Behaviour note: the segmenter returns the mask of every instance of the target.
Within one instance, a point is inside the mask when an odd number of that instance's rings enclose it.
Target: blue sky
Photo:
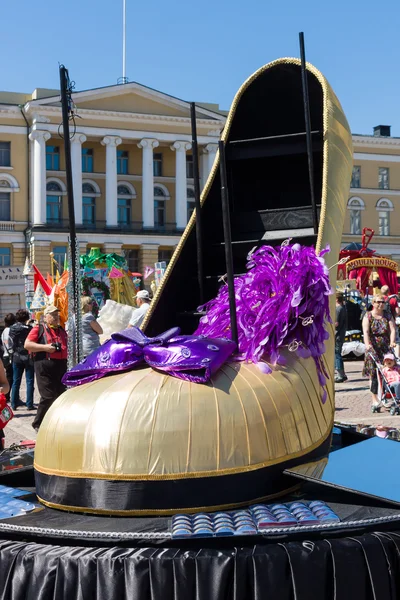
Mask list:
[[[305,32],[307,59],[320,69],[328,79],[342,103],[353,133],[372,133],[372,126],[380,124],[392,124],[392,135],[400,136],[399,96],[400,92],[399,66],[400,62],[400,2],[392,0],[379,4],[370,0],[333,0],[329,4],[320,0],[289,0],[283,1],[259,0],[206,0],[191,2],[180,0],[155,0],[149,1],[127,0],[128,23],[127,74],[130,79],[184,99],[218,103],[227,110],[238,87],[252,72],[265,63],[282,56],[298,56],[298,31]],[[0,47],[0,90],[30,92],[36,87],[58,87],[58,61],[67,66],[78,90],[114,84],[122,72],[121,30],[122,0],[70,0],[63,2],[44,0],[15,0],[2,3]]]

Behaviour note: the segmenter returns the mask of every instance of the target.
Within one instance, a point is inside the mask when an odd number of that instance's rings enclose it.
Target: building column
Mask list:
[[[117,146],[122,143],[122,139],[117,136],[106,136],[101,142],[102,145],[106,146],[106,227],[118,227],[118,212],[117,189]]]
[[[83,211],[82,202],[82,145],[87,139],[85,135],[81,134],[76,134],[71,140],[71,158],[73,182],[74,205],[75,221],[76,225],[82,225],[82,215]]]
[[[30,133],[29,138],[33,144],[33,180],[34,184],[33,189],[33,206],[32,215],[33,225],[42,225],[46,223],[46,141],[51,137],[50,133],[40,130],[36,130]]]
[[[186,164],[186,151],[191,149],[191,143],[181,141],[177,141],[169,148],[176,151],[176,166],[175,189],[175,205],[176,225],[177,229],[185,229],[187,222],[187,187]]]
[[[201,176],[202,178],[202,189],[205,185],[212,168],[216,155],[218,148],[217,144],[210,143],[203,148],[203,159]]]
[[[144,138],[139,143],[137,147],[142,148],[142,214],[143,228],[154,228],[154,185],[153,162],[153,149],[159,146],[159,142],[154,139],[148,139]]]

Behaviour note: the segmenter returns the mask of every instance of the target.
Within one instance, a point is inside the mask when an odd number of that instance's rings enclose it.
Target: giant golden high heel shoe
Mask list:
[[[334,412],[333,361],[333,328],[324,359],[329,376],[327,401],[322,404],[316,368],[313,359],[300,359],[287,351],[287,363],[266,376],[253,364],[227,362],[208,384],[193,384],[145,368],[95,381],[64,393],[47,413],[39,432],[35,455],[37,494],[45,504],[63,509],[111,514],[161,514],[241,505],[278,495],[285,490],[284,468],[299,463],[321,460],[328,452]],[[234,100],[223,134],[231,192],[232,232],[235,273],[243,273],[248,251],[257,243],[280,244],[287,236],[303,244],[314,244],[318,252],[329,243],[332,251],[325,257],[329,267],[337,262],[352,165],[351,133],[338,100],[323,75],[311,65],[307,65],[314,158],[314,182],[319,213],[318,235],[313,230],[310,198],[299,59],[279,59],[261,68],[242,85]],[[195,331],[199,319],[195,308],[200,304],[196,275],[195,214],[185,231],[150,308],[143,330],[150,337],[178,324],[186,334]],[[218,157],[202,194],[202,213],[205,232],[204,256],[206,301],[216,295],[219,277],[225,273]]]

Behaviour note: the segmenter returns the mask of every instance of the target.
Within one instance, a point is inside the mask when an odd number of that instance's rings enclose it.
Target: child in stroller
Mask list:
[[[381,372],[383,381],[382,384],[382,389],[381,400],[387,407],[388,405],[385,401],[388,395],[393,399],[393,403],[390,410],[391,414],[400,414],[399,402],[400,400],[400,367],[397,363],[394,354],[388,353],[384,355],[383,368]],[[389,398],[389,405],[391,405],[392,403]],[[379,366],[377,371],[380,371]]]

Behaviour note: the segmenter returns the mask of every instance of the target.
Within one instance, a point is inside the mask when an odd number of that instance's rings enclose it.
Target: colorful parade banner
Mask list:
[[[120,270],[113,266],[109,273],[109,278],[113,279],[118,278],[123,278],[124,276],[124,275]]]

